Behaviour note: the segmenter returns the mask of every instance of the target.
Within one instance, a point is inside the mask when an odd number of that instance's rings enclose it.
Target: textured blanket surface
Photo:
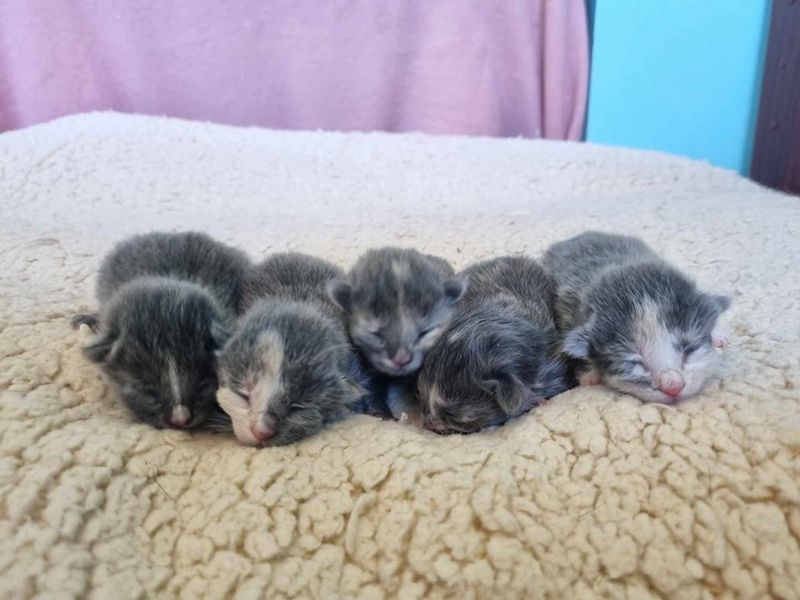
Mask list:
[[[578,598],[798,598],[800,582],[800,200],[765,190],[729,172],[671,156],[562,142],[444,138],[413,135],[289,133],[109,114],[75,116],[0,137],[0,597],[5,598]],[[443,255],[458,267],[493,255],[523,251],[537,257],[548,244],[589,228],[639,234],[706,288],[734,297],[723,321],[730,338],[719,380],[702,397],[675,407],[648,405],[598,387],[571,390],[500,429],[470,436],[441,437],[397,423],[356,416],[295,447],[256,450],[223,436],[154,430],[133,422],[79,351],[81,340],[66,324],[73,311],[92,307],[96,263],[114,242],[137,231],[200,229],[243,248],[255,258],[287,248],[313,252],[346,266],[369,245],[400,244]]]

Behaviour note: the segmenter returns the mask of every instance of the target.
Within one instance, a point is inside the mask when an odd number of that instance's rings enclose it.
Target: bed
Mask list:
[[[799,598],[800,582],[800,199],[765,189],[737,175],[699,162],[662,154],[566,142],[351,133],[285,132],[108,113],[89,113],[0,135],[0,597],[7,598],[567,598]],[[730,338],[719,379],[702,396],[677,406],[646,405],[598,386],[573,389],[498,430],[467,436],[438,436],[407,425],[358,415],[296,446],[260,450],[241,446],[230,436],[154,430],[134,422],[80,352],[81,337],[67,325],[73,312],[93,307],[94,272],[101,256],[120,238],[143,231],[199,229],[244,249],[254,258],[289,249],[313,252],[347,267],[366,247],[396,243],[443,255],[457,267],[494,255],[523,252],[537,257],[549,243],[591,228],[639,235],[708,289],[731,295],[734,303],[722,322]]]

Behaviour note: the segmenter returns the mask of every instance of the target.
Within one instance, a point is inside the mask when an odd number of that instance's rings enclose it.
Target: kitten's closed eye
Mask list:
[[[139,402],[143,409],[149,412],[156,414],[160,412],[161,407],[161,403],[156,396],[148,394],[140,394],[138,398]]]
[[[136,394],[144,403],[156,405],[159,404],[158,400],[159,390],[149,385],[142,385],[140,386],[127,384],[122,388],[128,393]]]
[[[649,369],[641,358],[633,357],[622,362],[628,375],[628,376],[637,377],[646,377],[649,373]]]
[[[379,347],[383,347],[385,343],[381,329],[376,331],[364,331],[361,336],[364,341],[374,346]]]
[[[243,391],[239,390],[235,390],[235,392],[238,396],[244,400],[249,403],[250,399],[250,395],[247,393]]]
[[[690,355],[695,352],[703,346],[703,342],[689,342],[687,341],[682,343],[682,350],[685,356]]]
[[[431,333],[436,329],[437,329],[437,326],[432,326],[427,328],[420,331],[418,335],[418,340],[422,339]]]
[[[129,405],[140,418],[151,420],[157,420],[162,410],[162,403],[159,401],[157,392],[149,388],[139,388],[127,386],[121,390],[123,395]]]

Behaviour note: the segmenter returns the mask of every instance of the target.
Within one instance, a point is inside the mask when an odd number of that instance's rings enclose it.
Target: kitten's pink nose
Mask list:
[[[674,371],[667,371],[660,376],[659,388],[663,393],[673,398],[677,398],[685,387],[685,383],[679,374]]]
[[[446,432],[446,427],[442,421],[434,417],[426,419],[425,424],[426,428],[432,431],[440,434]]]
[[[412,359],[412,355],[408,352],[404,350],[399,350],[395,355],[392,361],[394,365],[398,367],[402,367],[406,366],[411,363]]]
[[[263,443],[269,439],[274,435],[274,431],[272,427],[267,426],[263,424],[259,424],[251,426],[251,433],[256,441],[259,443]]]
[[[187,408],[183,406],[178,406],[173,409],[169,419],[169,422],[172,427],[182,429],[187,427],[191,418],[191,414]]]

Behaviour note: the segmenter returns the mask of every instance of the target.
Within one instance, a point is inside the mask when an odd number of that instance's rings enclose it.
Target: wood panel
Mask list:
[[[750,175],[754,180],[774,188],[800,195],[800,0],[774,0],[773,5],[755,141]]]

